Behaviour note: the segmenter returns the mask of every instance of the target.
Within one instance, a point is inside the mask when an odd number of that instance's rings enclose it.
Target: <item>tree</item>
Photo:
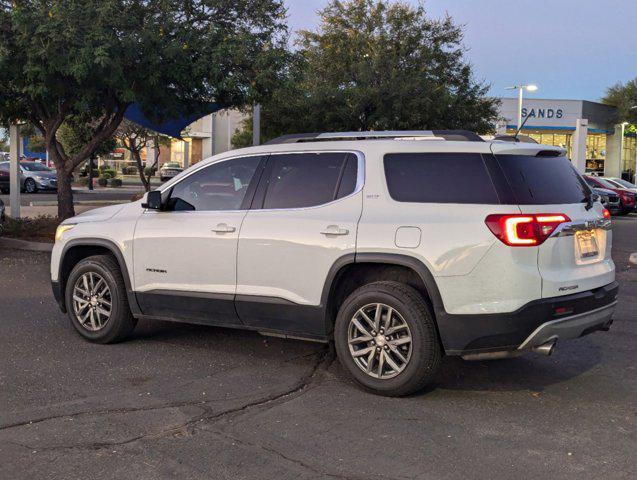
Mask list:
[[[635,125],[637,125],[637,108],[632,108],[637,106],[637,78],[628,81],[624,84],[618,83],[610,87],[606,90],[606,94],[603,100],[604,103],[618,107],[618,121],[622,122],[624,121],[633,124],[631,130],[636,131]]]
[[[264,140],[281,134],[320,131],[418,129],[467,129],[479,132],[491,131],[497,117],[497,100],[486,97],[488,86],[475,80],[471,66],[465,59],[462,43],[463,31],[447,16],[438,21],[427,17],[424,7],[378,0],[333,0],[320,13],[321,23],[316,32],[300,31],[299,51],[286,71],[286,79],[281,86],[262,106],[262,132]],[[245,143],[249,135],[240,132],[235,138],[236,143]],[[249,120],[244,126],[251,129]]]
[[[116,137],[122,147],[129,151],[136,164],[141,181],[145,191],[150,191],[151,187],[151,178],[157,168],[161,146],[169,146],[170,142],[169,138],[165,136],[129,121],[124,121],[117,130]],[[154,158],[147,159],[145,167],[142,161],[141,153],[151,142],[154,147]]]
[[[41,132],[58,174],[58,216],[63,219],[74,215],[70,174],[81,163],[90,157],[101,144],[112,136],[132,103],[137,103],[145,114],[155,121],[203,111],[213,101],[223,108],[240,106],[262,98],[276,79],[285,55],[285,10],[281,0],[85,0],[0,0],[0,124],[20,120],[30,122]],[[90,118],[91,134],[75,153],[68,152],[58,138],[59,128],[72,116]]]

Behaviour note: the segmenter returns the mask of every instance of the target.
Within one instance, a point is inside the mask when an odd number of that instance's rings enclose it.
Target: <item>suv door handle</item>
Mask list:
[[[337,225],[329,225],[322,231],[320,233],[327,236],[334,235],[334,236],[343,235],[347,235],[349,232],[349,230],[342,228],[341,228]]]
[[[225,223],[220,223],[215,227],[211,229],[211,230],[216,233],[230,233],[235,232],[236,228],[232,226],[230,226]]]

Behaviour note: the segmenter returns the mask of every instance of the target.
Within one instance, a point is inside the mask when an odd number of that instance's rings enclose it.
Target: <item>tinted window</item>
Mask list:
[[[449,203],[499,204],[498,197],[481,155],[472,153],[401,153],[386,155],[384,159],[385,172],[390,195],[395,200],[404,202]]]
[[[516,197],[519,204],[526,205],[549,204],[565,204],[582,202],[589,194],[590,190],[566,157],[539,157],[523,155],[497,155],[498,160]]]
[[[292,154],[274,155],[270,157],[271,167],[271,172],[263,206],[264,209],[298,208],[315,206],[327,203],[352,193],[356,184],[356,157],[350,154],[342,153],[304,153],[300,154]],[[354,159],[349,161],[350,156]]]
[[[258,156],[228,160],[210,166],[190,175],[175,185],[168,200],[168,209],[176,211],[183,210],[212,211],[227,210],[240,210],[249,185],[262,158]]]
[[[11,170],[10,169],[10,163],[6,162],[4,163],[0,163],[0,170],[7,171]]]
[[[51,171],[51,169],[50,169],[44,165],[38,163],[32,162],[24,162],[20,164],[24,170],[31,171]]]

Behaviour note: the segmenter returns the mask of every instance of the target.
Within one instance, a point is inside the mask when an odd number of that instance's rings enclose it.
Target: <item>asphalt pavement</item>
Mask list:
[[[357,388],[338,365],[329,346],[265,337],[253,333],[217,328],[141,320],[132,340],[114,346],[93,345],[80,338],[56,306],[49,289],[49,255],[0,249],[0,479],[155,479],[166,478],[193,479],[463,479],[524,478],[633,479],[637,468],[637,372],[635,351],[637,335],[637,267],[629,265],[629,255],[637,250],[637,217],[615,219],[613,253],[621,286],[619,305],[610,331],[559,344],[551,358],[529,354],[509,360],[470,362],[447,357],[435,384],[421,393],[402,399],[376,397]]]

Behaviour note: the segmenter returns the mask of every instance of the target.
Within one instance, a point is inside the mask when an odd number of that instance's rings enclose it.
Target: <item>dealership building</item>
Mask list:
[[[525,98],[523,102],[522,117],[524,124],[521,134],[529,136],[543,144],[559,146],[565,148],[569,157],[579,171],[595,172],[612,177],[622,177],[633,182],[635,176],[637,157],[637,135],[625,131],[625,124],[618,124],[616,107],[584,100],[570,100]],[[496,126],[497,134],[514,134],[517,128],[518,98],[501,98],[500,113],[500,120]]]

